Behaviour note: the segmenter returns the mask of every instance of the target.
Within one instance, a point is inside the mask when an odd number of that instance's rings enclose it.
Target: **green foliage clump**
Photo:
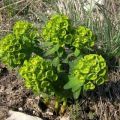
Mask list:
[[[43,29],[41,33],[41,39],[38,31],[32,24],[25,21],[19,21],[14,25],[13,29],[13,33],[8,35],[0,41],[0,59],[6,64],[13,67],[19,67],[19,72],[21,76],[25,79],[25,84],[27,88],[32,89],[34,93],[38,94],[42,94],[46,96],[56,96],[56,103],[55,108],[58,108],[60,102],[64,102],[61,108],[63,112],[66,105],[67,99],[73,97],[77,99],[81,93],[83,93],[89,90],[94,90],[95,86],[103,84],[106,80],[107,74],[107,67],[106,63],[104,59],[101,55],[93,54],[95,50],[92,50],[92,55],[89,50],[91,50],[94,45],[95,40],[95,36],[91,30],[83,26],[73,27],[71,21],[67,16],[61,15],[54,15],[47,23]]]
[[[58,44],[63,47],[65,45],[63,44],[68,44],[72,42],[71,39],[72,39],[72,35],[70,33],[71,28],[71,24],[69,18],[67,16],[61,15],[56,15],[52,17],[45,26],[42,32],[42,36],[46,42],[47,41],[48,41],[52,43],[53,44]],[[68,40],[69,37],[69,42]]]
[[[29,59],[32,53],[33,52],[36,50],[34,49],[38,47],[38,42],[39,44],[38,40],[39,34],[36,28],[34,28],[32,24],[28,22],[24,21],[19,21],[17,22],[16,23],[13,28],[13,33],[9,34],[0,41],[0,59],[6,64],[13,67],[21,66],[23,63],[25,59]]]
[[[45,52],[45,56],[51,55],[55,54],[53,55],[55,56],[63,57],[63,55],[65,52],[65,47],[71,44],[73,38],[72,34],[71,34],[73,30],[72,29],[71,22],[67,16],[63,15],[55,15],[53,16],[52,16],[50,20],[47,22],[42,31],[42,34],[41,35],[43,39],[43,45],[46,52]],[[46,50],[46,48],[48,49],[49,47],[49,51]]]
[[[40,36],[39,35],[37,28],[34,27],[33,24],[30,23],[26,21],[20,21],[16,22],[16,23],[13,27],[13,35],[14,33],[16,37],[26,36],[27,37],[31,39],[32,39],[32,41]]]
[[[89,90],[93,90],[95,88],[95,84],[97,86],[102,84],[106,81],[107,75],[107,68],[106,63],[104,59],[101,55],[93,54],[88,54],[90,55],[85,55],[84,58],[82,58],[76,61],[73,65],[71,69],[70,75],[69,78],[69,82],[63,87],[66,89],[72,89],[72,90],[74,97],[74,98],[78,98],[82,90],[82,92],[84,92]]]
[[[75,53],[76,56],[90,49],[94,46],[95,38],[95,36],[92,31],[84,26],[74,27],[73,28],[72,23],[68,17],[63,15],[54,15],[47,23],[43,29],[41,36],[42,36],[43,40],[43,46],[45,42],[46,43],[44,47],[45,51],[46,50],[45,48],[49,49],[50,50],[45,53],[46,56],[54,54],[54,55],[59,56],[62,58],[64,55],[68,54],[67,51],[71,51],[71,52]]]
[[[75,29],[75,31],[74,40],[72,44],[75,48],[80,49],[80,50],[84,48],[84,49],[93,47],[94,45],[95,37],[91,30],[83,26],[79,26],[79,27]]]
[[[54,93],[53,83],[57,80],[58,77],[57,76],[54,72],[53,69],[52,64],[48,61],[45,60],[41,57],[37,55],[32,57],[28,60],[29,61],[25,60],[23,65],[20,69],[19,72],[23,79],[24,77],[25,81],[25,84],[27,88],[32,89],[34,93],[38,94],[43,93],[50,95],[53,92]]]

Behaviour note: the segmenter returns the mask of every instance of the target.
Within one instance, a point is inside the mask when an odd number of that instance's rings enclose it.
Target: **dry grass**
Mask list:
[[[9,32],[11,32],[11,27],[16,21],[21,20],[25,20],[29,21],[33,23],[39,28],[41,28],[47,19],[48,17],[46,13],[47,9],[48,6],[43,2],[41,1],[43,0],[4,0],[0,1],[0,29],[1,27],[0,31],[0,35],[1,37],[8,33]]]

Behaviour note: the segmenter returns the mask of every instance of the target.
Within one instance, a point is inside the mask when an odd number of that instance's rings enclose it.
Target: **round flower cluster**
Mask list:
[[[79,27],[75,29],[74,41],[73,41],[72,45],[76,48],[81,49],[86,48],[90,48],[94,46],[95,37],[90,29],[83,26],[79,26]]]
[[[104,83],[106,79],[107,71],[106,67],[107,69],[106,63],[104,59],[101,55],[94,54],[90,54],[85,56],[83,57],[85,58],[83,58],[78,61],[73,69],[73,70],[72,74],[78,79],[82,82],[80,83],[83,84],[83,89],[86,91],[90,89],[94,89],[95,87],[95,85],[99,85]]]
[[[36,28],[33,27],[32,24],[29,23],[24,21],[20,21],[16,23],[13,28],[13,33],[9,34],[0,41],[0,60],[1,58],[3,62],[8,65],[13,67],[20,66],[22,65],[25,59],[29,59],[31,55],[31,54],[34,50],[34,47],[37,46],[38,42],[38,39],[39,35]]]
[[[68,17],[63,15],[56,15],[52,17],[45,26],[42,32],[42,36],[45,41],[48,41],[53,43],[53,45],[58,44],[62,47],[66,44],[70,44],[72,41],[72,34],[70,33],[71,31],[71,25],[70,21]]]
[[[54,89],[52,85],[57,79],[58,78],[56,74],[54,73],[52,65],[50,62],[46,61],[41,57],[36,55],[36,56],[31,57],[28,62],[26,59],[23,65],[20,69],[19,72],[21,76],[25,79],[25,83],[26,87],[32,89],[33,91],[34,92],[38,94],[41,92],[49,94]]]
[[[89,90],[93,90],[95,87],[96,86],[103,84],[106,81],[107,77],[107,68],[106,63],[104,59],[101,55],[93,54],[88,54],[90,55],[85,55],[84,58],[82,58],[76,61],[74,64],[73,68],[71,69],[71,73],[69,77],[69,82],[66,84],[65,84],[64,88],[67,89],[72,89],[73,95],[76,100],[79,96],[82,90],[82,92],[84,92]]]

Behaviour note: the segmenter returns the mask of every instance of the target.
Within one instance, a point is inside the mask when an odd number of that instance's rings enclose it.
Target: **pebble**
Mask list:
[[[64,116],[59,119],[61,120],[70,120],[69,115],[68,117],[64,117]]]
[[[50,115],[51,117],[53,115],[53,111],[52,113],[49,109],[47,109],[46,114]]]
[[[23,111],[23,108],[21,107],[17,109],[20,111]]]

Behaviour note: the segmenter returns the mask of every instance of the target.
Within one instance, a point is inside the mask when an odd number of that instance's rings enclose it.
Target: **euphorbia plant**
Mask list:
[[[59,78],[58,77],[55,73],[52,67],[52,64],[48,61],[44,60],[42,57],[38,56],[34,56],[32,57],[28,60],[29,61],[25,60],[23,65],[20,69],[19,72],[21,76],[25,79],[25,84],[27,88],[31,88],[34,92],[34,93],[38,94],[41,93],[45,93],[50,95],[50,94],[55,91],[52,89],[54,89],[53,85],[54,81],[55,81]]]
[[[23,79],[24,77],[25,82],[25,86],[29,89],[33,89],[32,90],[36,95],[40,95],[40,94],[44,97],[45,101],[50,97],[55,95],[56,97],[56,110],[58,107],[57,103],[58,105],[60,101],[61,98],[65,105],[66,101],[65,97],[68,92],[68,91],[65,92],[61,86],[61,84],[63,88],[62,82],[64,80],[60,80],[60,78],[58,74],[57,76],[57,72],[56,70],[52,64],[49,60],[46,60],[41,57],[37,55],[32,56],[29,60],[25,60],[23,65],[19,70],[20,75],[21,75]]]
[[[59,103],[63,102],[61,109],[63,112],[66,105],[67,99],[73,97],[76,99],[78,98],[80,94],[89,90],[93,90],[97,86],[102,84],[106,81],[107,77],[107,67],[106,63],[104,59],[101,55],[94,54],[90,54],[89,50],[93,48],[95,41],[95,36],[93,32],[88,28],[84,26],[73,27],[71,20],[67,16],[61,15],[55,15],[47,22],[42,31],[41,34],[38,31],[32,24],[24,21],[20,21],[15,24],[13,28],[13,33],[8,35],[0,41],[0,59],[6,64],[13,67],[20,67],[19,72],[22,78],[24,78],[26,87],[33,90],[34,94],[42,94],[44,98],[49,97],[56,97],[56,102],[55,107],[58,108]]]
[[[90,55],[85,55],[83,58],[79,59],[76,61],[72,63],[71,68],[70,74],[69,77],[69,82],[63,87],[66,89],[71,89],[73,93],[74,98],[77,99],[79,96],[81,92],[85,92],[86,91],[95,89],[95,85],[96,86],[103,84],[106,80],[107,76],[107,68],[106,63],[104,59],[101,55],[93,54],[88,54]]]
[[[66,54],[67,56],[66,52],[66,48],[70,47],[71,43],[72,43],[73,35],[74,29],[73,31],[72,25],[70,20],[67,16],[61,15],[54,15],[46,24],[43,29],[41,36],[43,39],[43,48],[45,52],[44,56],[52,56],[53,60],[53,64],[56,65],[60,63],[61,61],[61,59],[63,59],[67,57]]]
[[[0,42],[0,57],[4,63],[8,65],[9,66],[14,67],[21,66],[23,63],[25,59],[29,59],[31,56],[32,52],[33,52],[37,51],[35,50],[40,48],[38,48],[39,43],[38,39],[39,37],[39,33],[37,29],[37,28],[34,27],[31,23],[24,21],[18,21],[13,27],[13,32],[4,37]],[[41,52],[41,51],[42,50],[38,51]]]

